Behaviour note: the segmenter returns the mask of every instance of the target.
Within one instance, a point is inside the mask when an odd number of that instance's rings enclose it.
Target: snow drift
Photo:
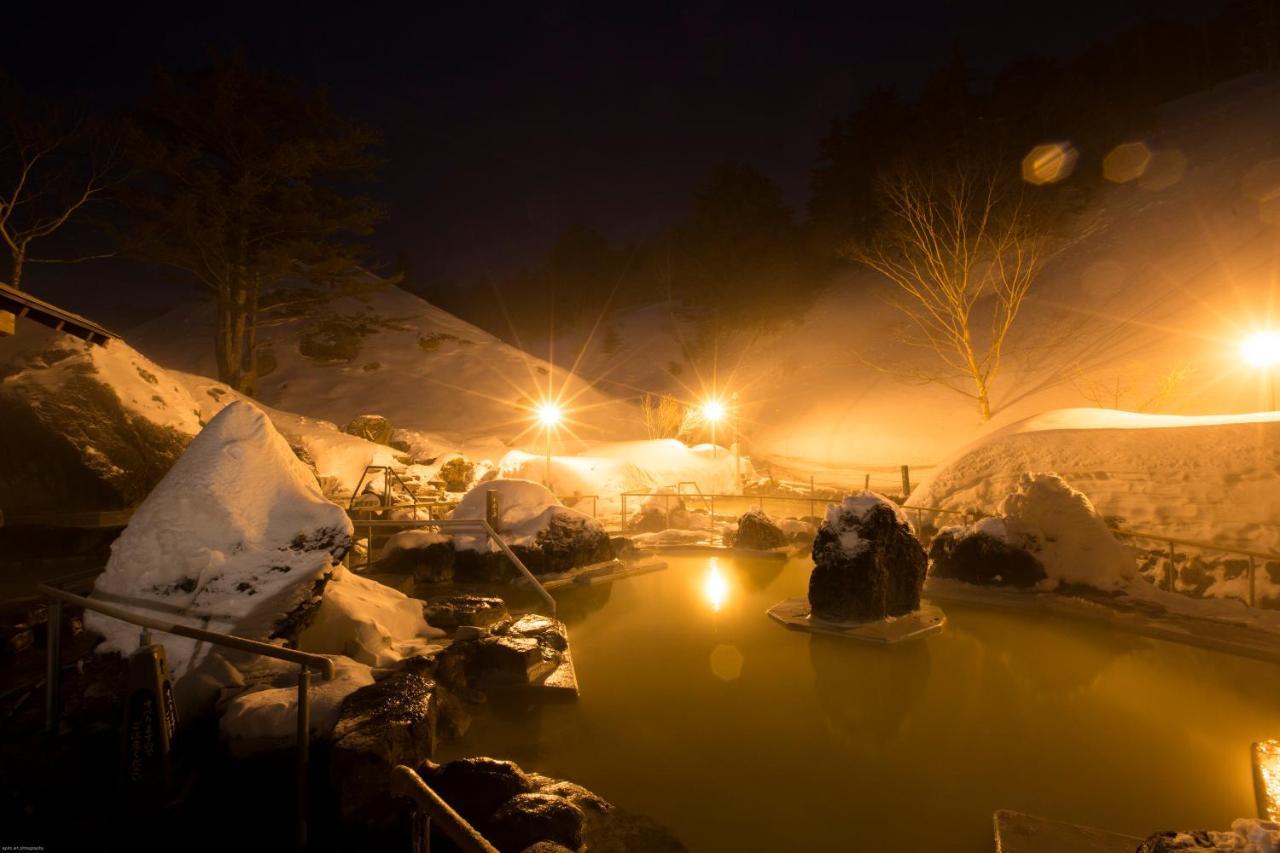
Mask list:
[[[1018,490],[1024,472],[1054,471],[1078,489],[1107,520],[1128,528],[1260,550],[1280,550],[1280,413],[1202,417],[1146,415],[1097,409],[1069,409],[1048,412],[992,432],[955,454],[914,490],[908,505],[972,511],[988,516],[1004,497]]]
[[[351,523],[344,512],[322,496],[314,475],[297,457],[261,410],[241,401],[225,407],[196,438],[138,509],[113,548],[106,570],[95,582],[94,597],[212,630],[265,637],[274,626],[258,621],[290,611],[295,594],[338,563],[350,545]],[[102,650],[129,654],[137,645],[138,628],[91,612],[85,623],[107,637]],[[165,645],[175,675],[181,676],[208,651],[193,640],[165,635],[158,639]]]

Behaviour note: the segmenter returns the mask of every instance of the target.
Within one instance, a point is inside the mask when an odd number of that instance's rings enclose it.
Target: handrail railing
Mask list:
[[[484,519],[370,519],[353,522],[357,529],[364,526],[367,530],[366,567],[372,567],[372,532],[374,528],[385,527],[396,527],[406,529],[429,527],[441,529],[468,529],[481,532],[503,552],[515,567],[533,587],[549,608],[552,616],[556,616],[556,601],[537,578],[494,528]]]
[[[336,673],[334,662],[328,657],[286,648],[255,640],[180,624],[131,611],[125,608],[77,595],[57,586],[58,581],[40,584],[37,589],[49,599],[47,637],[46,707],[46,730],[57,732],[60,713],[61,630],[62,604],[72,604],[139,627],[194,639],[237,650],[299,664],[297,692],[297,730],[295,842],[297,849],[302,850],[306,843],[306,782],[309,759],[310,721],[309,693],[311,669],[315,669],[327,680],[334,678]]]
[[[361,489],[369,478],[370,472],[378,471],[383,474],[384,484],[381,502],[376,508],[380,510],[412,508],[415,521],[419,507],[426,507],[430,518],[433,506],[442,502],[435,500],[422,500],[418,494],[412,490],[396,470],[390,465],[367,465],[350,496],[347,509],[349,513],[368,508],[356,506],[356,499],[362,494]],[[400,504],[394,503],[392,498],[393,480],[410,498],[410,502]]]
[[[398,765],[393,768],[391,788],[393,795],[412,800],[415,806],[415,817],[411,849],[416,853],[429,853],[431,822],[433,819],[439,828],[462,853],[498,853],[497,849],[489,842],[430,787],[415,770],[405,765]]]

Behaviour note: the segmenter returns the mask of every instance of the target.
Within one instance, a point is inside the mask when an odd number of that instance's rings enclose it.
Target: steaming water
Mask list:
[[[447,757],[482,753],[512,759],[526,768],[583,784],[625,809],[649,814],[670,826],[692,850],[993,850],[991,812],[1004,807],[1138,835],[1173,827],[1226,827],[1235,816],[1255,816],[1248,755],[1251,741],[1280,736],[1280,667],[1068,621],[949,605],[947,628],[933,637],[887,649],[790,631],[766,618],[764,611],[782,598],[804,593],[811,564],[807,559],[786,563],[675,557],[667,570],[561,596],[561,616],[568,623],[582,694],[578,704],[527,709],[482,718]]]

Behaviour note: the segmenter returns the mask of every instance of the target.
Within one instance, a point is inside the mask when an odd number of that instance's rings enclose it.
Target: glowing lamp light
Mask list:
[[[705,420],[711,423],[715,423],[723,419],[726,413],[726,407],[722,402],[716,399],[710,399],[703,404],[702,409],[702,415]]]
[[[535,411],[538,422],[543,426],[549,429],[556,427],[561,423],[563,414],[562,410],[556,403],[546,402],[538,405]]]
[[[1240,347],[1240,354],[1245,361],[1256,367],[1270,367],[1280,363],[1280,333],[1273,331],[1261,331],[1248,336],[1242,343]]]

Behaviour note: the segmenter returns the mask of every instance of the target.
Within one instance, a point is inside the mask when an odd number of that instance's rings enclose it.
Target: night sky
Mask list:
[[[376,258],[390,268],[401,255],[412,260],[413,286],[433,281],[483,283],[533,263],[564,227],[585,223],[620,241],[642,240],[674,222],[686,207],[692,186],[716,164],[731,158],[748,161],[778,180],[796,211],[803,211],[818,142],[830,123],[869,89],[890,86],[909,96],[958,47],[980,82],[1023,57],[1068,55],[1129,25],[1142,15],[1207,16],[1220,7],[1214,2],[1074,2],[1057,4],[849,3],[829,8],[799,4],[758,5],[729,3],[639,4],[628,10],[597,3],[350,5],[328,8],[312,3],[191,5],[16,8],[6,11],[6,69],[27,89],[62,97],[70,93],[105,108],[125,108],[147,88],[151,68],[195,68],[214,51],[239,50],[252,61],[325,88],[342,111],[380,130],[388,166],[374,191],[388,214],[374,242]],[[156,297],[148,275],[116,262],[82,267],[46,267],[31,272],[28,286],[124,328]],[[162,299],[183,298],[181,290],[166,289]]]

